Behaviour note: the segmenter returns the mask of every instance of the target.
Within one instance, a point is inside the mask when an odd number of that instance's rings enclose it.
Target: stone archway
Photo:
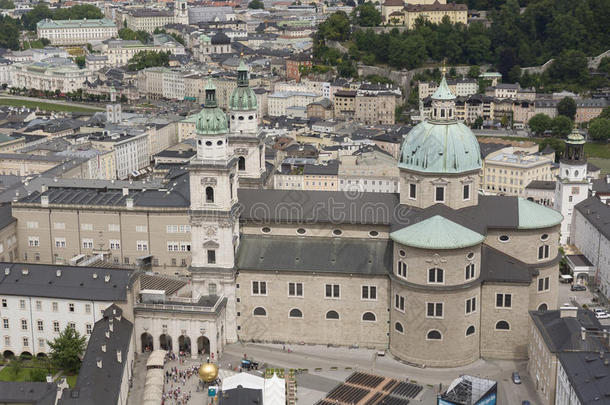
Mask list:
[[[31,353],[27,351],[23,351],[20,355],[20,358],[25,359],[31,359],[33,357]]]
[[[5,350],[3,353],[3,357],[6,358],[12,358],[14,357],[14,353],[10,350]]]
[[[162,334],[159,338],[160,344],[160,348],[164,350],[171,351],[172,351],[172,337],[166,334]]]
[[[183,335],[182,334],[179,338],[178,342],[179,346],[179,351],[183,353],[191,353],[191,341],[190,337]]]
[[[46,353],[42,352],[40,352],[35,356],[38,358],[46,358],[48,357]]]
[[[197,340],[197,350],[198,354],[202,354],[203,355],[208,354],[209,356],[210,352],[210,342],[208,338],[204,336],[200,336]]]
[[[141,334],[141,347],[142,352],[151,352],[154,350],[154,346],[153,337],[152,335],[146,332]]]

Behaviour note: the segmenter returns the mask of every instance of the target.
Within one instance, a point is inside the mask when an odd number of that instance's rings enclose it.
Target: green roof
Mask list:
[[[424,121],[412,129],[407,135],[403,144],[399,164],[399,168],[428,173],[462,173],[481,169],[481,156],[478,141],[470,129],[462,123],[457,121],[438,122]]]
[[[454,100],[456,96],[452,93],[447,84],[444,74],[438,88],[432,96],[431,98],[437,100]]]
[[[436,215],[425,220],[391,233],[390,236],[393,241],[408,246],[425,249],[457,249],[476,245],[482,242],[486,237],[465,227],[449,220],[439,215]]]
[[[52,28],[73,28],[86,27],[93,28],[112,27],[116,27],[116,23],[109,19],[104,18],[102,19],[91,19],[69,20],[52,20],[48,19],[42,20],[37,23],[37,28],[47,29]]]
[[[518,200],[518,210],[519,222],[518,229],[537,229],[551,227],[560,224],[564,217],[559,212],[523,198],[519,197]]]

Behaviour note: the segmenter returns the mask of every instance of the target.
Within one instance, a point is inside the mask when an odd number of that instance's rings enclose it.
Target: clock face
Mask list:
[[[207,226],[209,227],[206,227],[205,232],[206,236],[211,238],[212,237],[216,236],[217,231],[216,231],[215,227],[211,226]]]

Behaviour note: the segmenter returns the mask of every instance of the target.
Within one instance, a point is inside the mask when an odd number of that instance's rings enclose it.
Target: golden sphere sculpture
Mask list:
[[[218,367],[216,364],[210,363],[204,363],[199,369],[198,373],[201,380],[208,383],[213,382],[218,376]]]

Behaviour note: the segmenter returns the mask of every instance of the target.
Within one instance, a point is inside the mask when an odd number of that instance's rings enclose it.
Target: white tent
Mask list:
[[[263,401],[263,405],[286,405],[286,395],[285,380],[280,378],[275,374],[270,378],[264,380]]]
[[[243,372],[225,378],[222,381],[222,390],[224,391],[236,388],[241,385],[244,388],[258,389],[263,390],[264,386],[264,378],[247,373]]]

